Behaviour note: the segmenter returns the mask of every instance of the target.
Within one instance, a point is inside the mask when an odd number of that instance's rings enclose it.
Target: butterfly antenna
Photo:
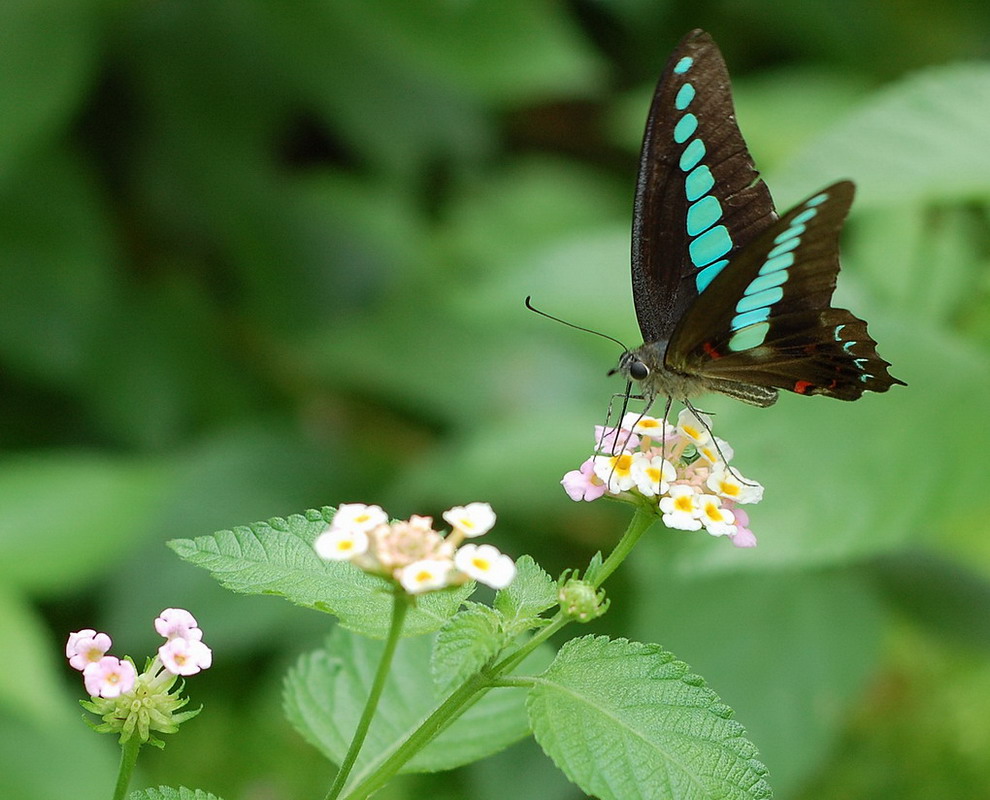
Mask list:
[[[527,296],[525,300],[525,304],[528,309],[540,315],[574,329],[590,333],[618,344],[624,352],[628,352],[628,348],[619,340],[614,337],[592,329],[580,326],[555,316],[535,307],[531,301],[531,296]]]

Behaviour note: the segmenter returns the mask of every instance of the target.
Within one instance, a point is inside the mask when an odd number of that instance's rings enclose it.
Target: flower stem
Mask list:
[[[362,714],[349,747],[326,796],[326,800],[333,800],[339,796],[353,767],[367,734],[387,679],[391,664],[400,636],[403,621],[409,606],[409,598],[400,590],[395,590],[390,626],[386,642],[371,689]]]
[[[609,555],[593,579],[594,587],[599,588],[627,557],[641,536],[646,532],[656,519],[654,512],[642,506],[637,506],[635,513],[620,541]]]
[[[497,663],[471,676],[448,697],[400,746],[365,779],[350,791],[345,800],[363,800],[386,784],[409,759],[472,705],[490,688],[505,681],[501,677],[514,668],[543,643],[572,620],[559,611],[547,626],[542,628],[527,642]],[[655,520],[655,514],[648,509],[639,507],[623,536],[594,578],[596,589],[608,578],[629,554],[635,544]],[[335,800],[337,793],[330,793],[326,800]]]
[[[348,794],[346,800],[357,800],[366,798],[386,784],[412,756],[420,750],[451,722],[473,704],[483,690],[489,688],[491,677],[487,674],[479,672],[469,678],[460,686],[379,766],[363,781]]]
[[[113,800],[123,800],[127,793],[128,788],[142,743],[140,738],[136,733],[132,733],[128,740],[121,745],[121,757],[118,777],[113,796]]]

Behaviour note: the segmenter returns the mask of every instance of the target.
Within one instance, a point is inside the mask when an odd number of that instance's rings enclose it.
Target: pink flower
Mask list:
[[[571,499],[575,501],[592,501],[604,496],[606,486],[594,475],[594,456],[585,461],[578,470],[573,470],[566,473],[561,482],[565,490]]]
[[[622,450],[632,450],[640,445],[640,437],[626,429],[595,425],[595,442],[596,448],[599,452],[616,454]]]
[[[730,539],[735,546],[742,548],[755,547],[757,544],[757,539],[752,531],[748,528],[749,518],[747,512],[737,507],[733,507],[732,512],[735,518],[736,532],[730,535]]]
[[[83,629],[76,632],[70,633],[65,650],[70,666],[80,671],[85,670],[88,665],[99,662],[110,648],[112,644],[110,637],[104,633],[98,633],[92,629]]]
[[[85,688],[92,697],[114,698],[131,690],[135,683],[137,676],[136,670],[133,664],[128,660],[121,661],[115,657],[105,656],[96,661],[87,665],[83,671]]]
[[[212,663],[212,650],[200,641],[181,638],[172,638],[158,649],[158,654],[167,671],[176,675],[188,676],[210,667]]]
[[[156,619],[154,624],[157,632],[168,640],[180,638],[199,642],[202,638],[202,631],[197,625],[197,621],[190,612],[179,608],[166,608]]]

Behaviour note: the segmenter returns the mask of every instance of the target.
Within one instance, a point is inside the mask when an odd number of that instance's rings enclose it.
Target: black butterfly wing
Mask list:
[[[868,390],[882,392],[901,382],[886,371],[889,364],[876,353],[876,342],[868,335],[866,324],[848,311],[830,306],[839,268],[838,237],[853,198],[854,184],[843,180],[806,199],[749,244],[712,282],[683,316],[664,353],[667,368],[720,382],[784,389],[802,394],[821,394],[845,400],[855,400]]]
[[[632,252],[632,279],[635,308],[644,343],[667,341],[682,315],[734,254],[777,219],[766,183],[760,180],[735,120],[728,73],[719,49],[709,35],[697,29],[685,36],[673,53],[657,85],[647,121],[641,153],[634,208]]]

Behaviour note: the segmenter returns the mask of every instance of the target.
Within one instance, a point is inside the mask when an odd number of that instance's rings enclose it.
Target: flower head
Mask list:
[[[368,549],[369,543],[368,534],[359,528],[335,527],[330,525],[317,538],[314,543],[314,547],[318,555],[325,560],[348,560],[363,553]]]
[[[87,665],[83,672],[84,682],[86,689],[92,697],[115,698],[130,691],[133,687],[137,677],[137,673],[133,664],[129,661],[110,656],[105,656]]]
[[[70,666],[77,670],[82,671],[91,664],[99,662],[112,645],[110,637],[104,633],[98,633],[93,629],[83,629],[74,633],[70,633],[65,650]]]
[[[201,641],[191,639],[173,638],[168,641],[158,649],[158,655],[166,670],[174,675],[189,676],[208,668],[212,665],[212,650]]]
[[[514,562],[492,545],[486,544],[482,545],[466,544],[459,548],[455,556],[454,565],[464,574],[471,578],[492,588],[503,589],[511,583],[516,573],[516,568]]]
[[[189,701],[175,689],[179,675],[191,675],[210,666],[213,652],[201,641],[203,634],[192,614],[183,609],[170,608],[164,610],[154,622],[155,629],[167,640],[154,659],[148,659],[146,669],[139,674],[130,658],[120,659],[108,655],[92,656],[105,644],[108,649],[111,641],[106,634],[97,634],[89,628],[70,635],[66,650],[69,661],[86,653],[87,662],[83,670],[83,681],[91,700],[81,702],[84,708],[102,717],[103,723],[91,725],[98,732],[119,734],[122,743],[137,735],[140,741],[164,745],[154,734],[176,732],[180,723],[195,716],[199,711],[178,712]]]
[[[323,559],[346,560],[364,571],[390,580],[412,595],[462,584],[474,579],[496,588],[504,588],[515,576],[515,566],[511,559],[489,545],[462,544],[465,538],[473,538],[486,534],[494,525],[497,516],[488,503],[477,502],[448,509],[442,516],[453,528],[448,534],[434,529],[432,517],[412,515],[408,520],[387,521],[387,515],[377,507],[355,504],[339,508],[377,509],[375,516],[380,522],[365,532],[337,524],[340,510],[329,527],[316,538],[313,546]]]
[[[399,581],[405,590],[411,594],[418,594],[426,591],[440,589],[448,585],[448,577],[454,565],[450,560],[442,559],[424,559],[410,563],[397,571]]]
[[[594,458],[588,458],[579,469],[570,471],[565,474],[561,482],[570,498],[576,501],[592,501],[604,495],[606,488],[604,482],[597,478],[594,469]]]
[[[714,536],[724,536],[740,547],[756,546],[756,538],[748,527],[748,519],[738,507],[742,504],[760,502],[764,488],[754,481],[744,478],[736,468],[727,465],[734,455],[731,445],[711,433],[711,418],[687,408],[679,413],[676,424],[642,414],[626,413],[617,429],[596,427],[597,451],[577,469],[567,473],[561,482],[571,499],[591,501],[605,495],[651,509],[670,528],[693,531],[703,529]]]
[[[161,613],[154,623],[156,631],[167,639],[181,638],[195,640],[202,640],[202,631],[198,626],[197,622],[193,615],[185,609],[173,608],[167,608]]]

